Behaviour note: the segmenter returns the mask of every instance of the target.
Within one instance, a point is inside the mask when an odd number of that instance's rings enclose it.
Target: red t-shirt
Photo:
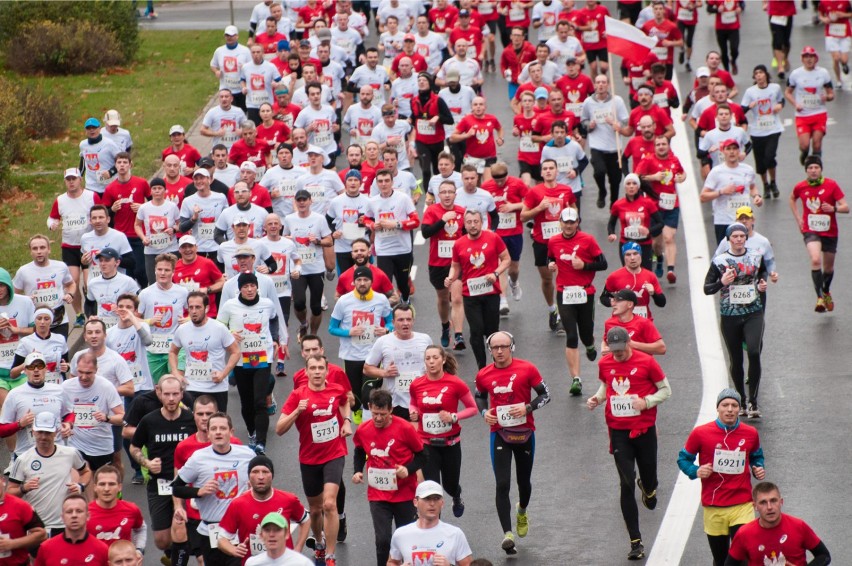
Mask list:
[[[634,349],[629,359],[623,362],[618,362],[611,353],[604,355],[599,362],[599,378],[606,386],[606,399],[605,411],[606,423],[613,430],[643,430],[655,425],[657,406],[640,412],[633,410],[630,404],[632,396],[643,398],[658,391],[656,384],[663,381],[666,376],[654,357]]]
[[[658,209],[656,203],[647,196],[639,196],[632,201],[622,198],[613,203],[611,210],[611,215],[617,216],[621,227],[620,240],[622,244],[628,241],[635,241],[643,245],[652,243],[650,233],[644,237],[639,235],[638,229],[640,225],[650,230],[650,218]]]
[[[40,544],[34,566],[54,566],[60,561],[56,558],[61,557],[67,564],[93,566],[108,566],[108,545],[88,534],[84,540],[73,544],[66,541],[64,533],[55,536]]]
[[[565,109],[559,114],[554,114],[551,108],[537,116],[534,127],[537,134],[542,136],[550,134],[552,123],[560,120],[565,122],[567,126],[567,132],[570,138],[571,133],[579,126],[580,120],[573,112]]]
[[[138,239],[135,229],[136,212],[131,208],[131,203],[144,204],[151,196],[149,184],[144,178],[132,176],[129,180],[123,183],[117,180],[110,183],[106,188],[101,198],[101,203],[110,208],[114,221],[114,228],[123,233],[129,238]],[[121,208],[116,212],[112,212],[112,205],[118,201],[122,201]]]
[[[653,49],[658,59],[668,65],[673,65],[673,57],[674,47],[665,47],[660,45],[663,40],[677,41],[683,38],[677,24],[668,19],[664,19],[662,23],[657,23],[656,20],[651,20],[645,23],[642,29],[648,36],[657,38],[659,47]]]
[[[579,37],[585,51],[603,49],[607,46],[605,34],[605,17],[611,14],[605,6],[598,4],[593,8],[585,7],[578,11],[578,16],[583,26],[590,25],[592,29],[579,32]]]
[[[645,116],[649,116],[654,120],[656,128],[654,134],[658,136],[664,134],[667,126],[672,125],[672,121],[667,112],[654,103],[647,111],[640,106],[638,106],[631,111],[629,119],[629,124],[635,131],[635,135],[641,135],[638,130],[638,123],[641,118]]]
[[[520,179],[516,177],[508,176],[503,187],[499,187],[493,179],[483,183],[482,188],[493,195],[498,211],[499,219],[499,223],[496,232],[499,236],[504,237],[523,234],[524,228],[520,218],[520,209],[513,212],[503,213],[499,212],[501,205],[505,203],[522,203],[529,189],[527,185]]]
[[[675,2],[676,18],[677,20],[687,26],[695,26],[698,22],[698,18],[699,10],[694,0],[678,0]]]
[[[530,12],[530,8],[523,8],[519,6],[520,2],[504,0],[500,0],[502,4],[506,5],[507,11],[505,19],[507,28],[520,27],[526,29],[530,27],[531,23]]]
[[[605,324],[604,337],[611,328],[618,326],[626,329],[631,340],[641,343],[650,344],[662,339],[652,320],[634,314],[633,318],[627,322],[622,322],[616,316],[612,316],[605,321]]]
[[[453,243],[462,236],[465,207],[454,205],[452,209],[458,217],[445,223],[443,229],[432,235],[429,239],[429,254],[428,265],[439,267],[449,266],[452,262],[452,255]],[[426,208],[420,224],[434,224],[441,220],[444,214],[449,211],[438,202]]]
[[[290,103],[287,107],[281,108],[277,101],[273,105],[273,112],[275,116],[279,116],[279,119],[292,130],[294,121],[300,112],[302,108],[296,104]],[[288,72],[285,74],[289,74],[289,70]]]
[[[272,151],[271,146],[256,139],[254,146],[249,146],[244,139],[238,139],[231,147],[228,158],[229,162],[239,166],[245,161],[249,161],[255,164],[259,168],[267,166],[266,158]]]
[[[492,433],[504,428],[500,423],[510,421],[513,417],[507,414],[503,417],[503,411],[498,408],[522,403],[527,404],[531,402],[533,389],[543,382],[542,376],[534,364],[514,357],[508,367],[498,368],[492,363],[478,372],[475,381],[476,391],[489,394],[489,409],[495,409],[499,421],[489,428]],[[505,428],[523,428],[535,431],[534,413],[530,412],[526,416],[525,422],[518,425],[510,425]]]
[[[118,500],[112,509],[105,509],[93,501],[89,503],[89,518],[86,526],[89,534],[111,546],[115,542],[119,540],[131,540],[132,530],[143,526],[144,520],[139,507],[133,503],[122,500]]]
[[[460,435],[461,428],[459,423],[443,423],[435,416],[442,411],[456,414],[460,400],[471,392],[467,384],[457,376],[445,372],[440,379],[434,380],[425,375],[415,378],[410,387],[410,407],[415,410],[421,415],[417,424],[421,438],[427,441],[432,438],[453,437]]]
[[[532,209],[538,206],[546,196],[554,201],[547,208],[534,217],[534,226],[532,231],[533,241],[542,244],[546,244],[550,237],[561,233],[559,222],[560,213],[564,208],[576,206],[576,199],[570,186],[557,184],[552,188],[548,188],[542,183],[529,190],[524,199],[525,208]]]
[[[482,118],[477,118],[472,114],[468,114],[462,118],[456,126],[456,131],[460,133],[465,133],[471,130],[475,131],[476,135],[466,139],[466,148],[465,153],[472,157],[484,159],[495,157],[497,152],[494,132],[500,128],[500,122],[494,115],[484,114]]]
[[[261,123],[257,127],[257,143],[268,145],[271,152],[280,143],[287,141],[290,137],[291,133],[290,129],[282,120],[274,120],[272,126],[266,126]],[[268,143],[271,139],[272,143]]]
[[[593,296],[596,290],[592,282],[597,272],[583,269],[577,270],[573,267],[572,260],[575,256],[587,263],[592,261],[601,255],[602,251],[593,235],[578,230],[573,237],[567,238],[562,234],[556,235],[548,240],[548,257],[553,258],[557,266],[556,284],[558,293],[566,287],[579,286],[584,288],[588,296]]]
[[[640,134],[629,139],[625,147],[623,156],[632,159],[633,163],[632,171],[636,172],[638,166],[641,161],[647,157],[655,154],[655,139],[645,140]]]
[[[442,10],[436,7],[431,8],[428,12],[428,16],[430,21],[432,30],[438,33],[445,33],[454,26],[458,15],[458,10],[455,6],[448,4],[447,7]]]
[[[796,3],[786,0],[768,0],[767,7],[767,14],[771,16],[779,15],[782,16],[794,16],[797,12]],[[830,4],[837,1],[835,0],[830,0],[825,4]],[[841,4],[845,4],[845,2],[840,2]],[[820,3],[820,9],[822,6]]]
[[[718,77],[729,89],[733,89],[735,86],[735,82],[731,74],[727,71],[720,67],[714,72],[712,70],[710,77]],[[693,84],[693,89],[696,89],[698,86],[698,81],[696,77]]]
[[[629,92],[631,96],[636,95],[636,89],[645,84],[650,80],[650,69],[653,64],[659,62],[658,58],[653,51],[649,51],[643,60],[639,61],[628,59],[623,60],[622,66],[627,68],[629,83]]]
[[[166,194],[165,198],[173,203],[180,208],[183,202],[185,190],[188,185],[192,184],[192,180],[184,176],[178,176],[178,180],[173,183],[169,182],[168,179],[164,178],[166,189]]]
[[[825,25],[824,34],[827,37],[831,37],[844,38],[852,35],[852,26],[849,19],[837,21],[830,21]],[[819,3],[819,11],[823,16],[830,17],[831,12],[852,12],[849,0],[826,0]],[[769,1],[769,9],[768,13],[771,15],[784,15],[790,16],[795,14],[796,7],[794,2],[781,2],[777,1]],[[780,5],[792,5],[793,14],[785,14],[783,8],[779,9]],[[778,14],[773,14],[773,8]]]
[[[772,528],[765,528],[760,525],[759,520],[755,520],[740,527],[735,535],[729,550],[730,557],[740,561],[747,560],[747,566],[762,566],[774,564],[803,565],[807,564],[806,550],[811,550],[820,544],[821,540],[809,525],[799,518],[782,513],[780,523]]]
[[[474,11],[470,16],[477,16],[479,20],[485,22],[497,20],[499,18],[499,14],[497,10],[497,3],[491,0],[474,0],[472,4]],[[481,4],[486,4],[486,6],[481,6]]]
[[[6,493],[0,505],[0,531],[11,539],[18,539],[24,537],[29,529],[43,525],[40,521],[34,522],[35,514],[31,505],[20,498]],[[11,551],[11,555],[4,559],[4,564],[11,566],[24,566],[29,564],[29,555],[26,548],[20,548]]]
[[[342,367],[329,362],[328,367],[327,382],[339,385],[347,392],[352,391],[351,385],[347,375]],[[305,368],[301,368],[293,376],[293,388],[294,390],[307,385],[309,380]]]
[[[411,474],[405,478],[398,478],[393,471],[397,465],[408,465],[416,453],[423,451],[423,443],[414,427],[408,421],[393,415],[390,424],[383,428],[377,428],[371,419],[359,426],[353,437],[353,444],[366,452],[367,460],[364,472],[364,479],[368,486],[367,495],[369,501],[401,502],[413,500],[417,484],[416,474]],[[397,489],[392,489],[395,482]]]
[[[268,209],[272,207],[271,199],[269,190],[258,183],[256,183],[251,189],[250,203]],[[234,189],[232,186],[228,192],[227,198],[230,206],[235,204]]]
[[[726,507],[752,502],[751,469],[750,458],[760,447],[759,433],[755,428],[740,421],[733,430],[725,431],[716,420],[694,428],[687,439],[684,449],[690,454],[698,455],[698,465],[713,464],[715,469],[714,455],[719,451],[744,452],[744,462],[740,473],[728,473],[714,472],[709,477],[701,479],[702,489],[702,506]],[[719,456],[729,460],[731,456],[723,453]]]
[[[507,248],[501,237],[491,231],[483,230],[478,238],[473,240],[467,235],[463,236],[457,240],[453,246],[452,255],[452,262],[461,264],[462,296],[473,296],[497,294],[501,293],[499,279],[490,286],[490,291],[481,278],[489,274],[493,274],[499,265],[498,256]]]
[[[708,6],[716,5],[717,11],[715,19],[715,30],[735,30],[740,28],[740,14],[736,12],[740,6],[738,0],[707,0]]]
[[[340,385],[328,383],[322,391],[313,391],[307,386],[300,387],[292,392],[282,408],[282,413],[289,414],[295,411],[302,399],[308,399],[308,407],[296,418],[295,425],[299,433],[299,463],[309,465],[320,465],[337,458],[344,457],[348,452],[345,438],[339,434],[344,421],[340,407],[347,405],[348,401],[346,393]]]
[[[295,10],[298,15],[306,26],[306,29],[311,29],[315,26],[310,22],[315,16],[324,20],[325,14],[322,2],[317,2],[313,8],[307,5]]]
[[[277,55],[278,50],[277,48],[279,40],[289,40],[288,36],[278,32],[271,36],[265,32],[255,35],[255,42],[264,47],[264,53],[266,54]]]
[[[817,186],[811,186],[805,181],[800,182],[794,187],[793,194],[794,198],[801,199],[803,206],[803,233],[813,233],[827,237],[838,237],[838,226],[835,212],[824,212],[820,210],[823,202],[833,206],[845,196],[841,188],[833,179],[825,178],[822,184]]]
[[[717,128],[716,119],[717,110],[715,103],[706,108],[701,114],[697,123],[699,130],[708,131]],[[747,119],[741,106],[735,103],[729,103],[732,113],[733,120],[732,121],[733,125],[740,126],[746,123]]]
[[[537,142],[527,141],[526,138],[530,138],[534,131],[534,125],[541,115],[534,115],[530,118],[525,117],[522,113],[514,116],[513,121],[513,126],[519,129],[521,140],[517,154],[519,161],[533,165],[539,165],[541,160],[541,144]]]
[[[661,211],[673,210],[678,207],[678,202],[676,189],[675,176],[684,173],[683,168],[678,158],[670,152],[668,157],[664,159],[658,158],[654,152],[634,166],[634,172],[641,176],[648,175],[653,175],[659,172],[664,172],[664,179],[660,181],[648,181],[658,197],[657,205]]]
[[[416,51],[409,55],[403,52],[399,53],[393,60],[391,66],[391,70],[397,75],[399,75],[399,62],[403,57],[407,57],[411,59],[414,73],[416,74],[428,70],[428,64],[425,58]]]
[[[557,80],[555,85],[564,95],[566,109],[570,110],[579,119],[581,112],[583,101],[594,93],[594,84],[590,77],[580,72],[576,77],[572,78],[565,74]]]
[[[642,286],[646,283],[650,283],[653,287],[655,294],[662,294],[663,290],[656,275],[651,271],[641,267],[639,273],[635,274],[631,273],[625,266],[609,274],[605,282],[605,289],[612,294],[622,289],[631,289],[637,296],[637,301],[634,305],[634,315],[641,317],[645,316],[649,319],[654,320],[650,309],[651,297]]]
[[[183,259],[176,261],[175,271],[173,275],[173,282],[193,290],[202,287],[208,287],[219,281],[222,277],[222,273],[218,268],[215,262],[203,256],[197,256],[195,261],[189,264],[184,263]],[[217,313],[215,294],[211,293],[209,296],[208,316],[214,319]],[[198,285],[191,285],[192,282]]]
[[[250,548],[260,542],[260,524],[263,518],[269,513],[275,512],[279,513],[292,524],[297,524],[306,519],[306,511],[304,506],[294,494],[274,488],[271,495],[266,501],[259,501],[253,495],[250,489],[231,501],[220,522],[220,528],[230,534],[238,536],[240,542],[250,539]],[[294,549],[291,537],[287,537],[286,548]],[[242,560],[243,565],[253,555],[250,551]]]
[[[185,142],[180,151],[175,151],[171,145],[162,151],[161,156],[163,160],[170,155],[176,155],[181,159],[181,169],[195,167],[201,159],[200,152],[193,146]]]
[[[385,273],[375,265],[367,263],[373,275],[373,280],[372,289],[376,292],[386,295],[393,292],[394,288],[391,282]],[[355,265],[339,275],[336,289],[336,293],[341,296],[354,290],[354,275]]]

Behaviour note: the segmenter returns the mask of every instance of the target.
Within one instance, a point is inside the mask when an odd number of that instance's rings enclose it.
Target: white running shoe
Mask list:
[[[513,283],[509,278],[509,283],[512,296],[515,301],[520,301],[523,295],[523,292],[519,282]]]

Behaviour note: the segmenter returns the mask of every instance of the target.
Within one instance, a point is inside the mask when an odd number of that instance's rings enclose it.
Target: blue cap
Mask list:
[[[635,242],[628,242],[623,244],[621,250],[623,256],[629,251],[634,251],[641,254],[642,250],[641,246]]]
[[[288,40],[284,39],[278,41],[277,46],[277,50],[280,51],[285,50],[289,51],[290,49],[290,44]]]
[[[537,99],[543,98],[547,99],[549,94],[547,89],[543,87],[539,87],[535,89],[534,93],[534,97]]]
[[[102,126],[99,120],[93,117],[89,117],[91,118],[87,119],[84,125],[84,128],[94,127],[98,128]]]
[[[345,179],[348,180],[348,178],[353,177],[357,178],[358,180],[362,180],[362,177],[361,172],[355,169],[351,169],[345,174]]]

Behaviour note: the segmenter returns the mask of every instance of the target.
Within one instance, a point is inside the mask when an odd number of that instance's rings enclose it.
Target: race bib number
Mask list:
[[[266,342],[263,336],[255,332],[247,332],[243,331],[243,337],[240,343],[240,348],[242,353],[248,353],[262,351],[266,350]]]
[[[517,215],[513,212],[509,213],[498,213],[498,230],[505,230],[512,229],[516,228],[517,224]]]
[[[252,557],[263,553],[267,551],[265,545],[259,536],[255,534],[249,534],[249,547]]]
[[[314,143],[319,146],[322,147],[329,145],[332,140],[332,135],[333,135],[331,131],[324,131],[320,132],[314,132]]]
[[[367,482],[370,487],[382,491],[395,491],[398,489],[397,478],[395,469],[379,468],[369,467],[367,473]]]
[[[32,302],[37,305],[42,303],[54,306],[60,301],[59,291],[58,287],[49,287],[34,290],[31,295]]]
[[[501,427],[506,428],[519,426],[527,423],[526,412],[523,416],[517,417],[511,415],[510,410],[515,407],[520,407],[525,409],[525,405],[522,403],[517,403],[517,404],[497,406],[496,408],[496,412],[498,423]]]
[[[127,365],[132,375],[132,378],[135,391],[140,391],[146,380],[145,376],[139,363],[131,363]]]
[[[574,160],[569,157],[558,157],[556,160],[557,168],[558,172],[563,173],[567,173],[574,169]]]
[[[189,380],[204,382],[211,382],[213,375],[212,363],[208,360],[195,360],[188,356],[186,362],[185,377]]]
[[[14,359],[16,348],[17,350],[18,341],[16,340],[13,342],[0,344],[0,365],[6,366],[10,366]]]
[[[198,240],[205,241],[214,240],[215,224],[214,222],[206,222],[202,221],[198,228]]]
[[[418,374],[408,373],[401,373],[400,375],[396,376],[394,386],[395,384],[395,390],[400,393],[409,394],[411,384],[416,378]]]
[[[157,485],[158,495],[163,496],[170,496],[173,494],[172,483],[170,480],[163,478],[158,478],[157,481]]]
[[[278,189],[280,193],[280,198],[293,198],[295,195],[296,179],[282,179],[278,184]]]
[[[635,395],[614,395],[610,397],[610,404],[611,414],[615,417],[620,418],[637,416],[641,413],[633,407],[633,400],[639,397]]]
[[[634,90],[635,90],[647,83],[647,78],[643,75],[641,76],[631,78],[631,84]]]
[[[299,246],[298,251],[302,264],[312,264],[317,262],[319,258],[316,249],[312,246]]]
[[[421,417],[422,428],[425,433],[436,435],[444,434],[451,431],[452,427],[452,423],[448,422],[443,422],[440,417],[439,413],[424,413]]]
[[[208,530],[209,542],[211,548],[218,548],[219,540],[219,536],[220,530],[219,523],[208,523],[207,526]]]
[[[598,30],[590,30],[582,32],[582,39],[583,43],[592,44],[598,43],[600,40],[600,35]]]
[[[156,233],[150,234],[149,238],[150,242],[150,247],[157,249],[164,249],[168,247],[173,237],[164,232]]]
[[[669,48],[664,46],[660,46],[652,48],[652,50],[656,56],[660,61],[665,61],[668,57]]]
[[[375,332],[375,327],[372,325],[366,325],[368,326],[363,326],[364,330],[362,334],[357,336],[352,336],[352,343],[357,346],[363,346],[372,345],[375,341],[376,337]]]
[[[761,115],[757,117],[756,124],[756,129],[763,130],[773,129],[776,125],[776,119],[774,113],[769,115]]]
[[[93,403],[78,403],[80,404],[75,404],[73,409],[75,416],[74,426],[78,428],[93,428],[99,424],[96,420],[94,415],[96,411],[96,405]]]
[[[734,11],[728,11],[720,13],[720,20],[723,25],[729,25],[737,23],[737,13]]]
[[[668,100],[666,93],[658,93],[653,96],[653,102],[659,107],[664,109],[669,107]]]
[[[333,417],[332,419],[320,422],[311,423],[311,434],[313,442],[317,444],[321,444],[333,441],[340,436],[340,431],[337,417]]]
[[[814,109],[818,108],[822,105],[822,101],[820,96],[816,94],[806,93],[802,95],[802,106],[807,109]]]
[[[584,287],[580,286],[569,286],[563,288],[562,295],[562,302],[564,305],[581,304],[585,304],[588,299],[587,294]]]
[[[276,291],[279,295],[290,292],[291,286],[289,276],[276,275],[271,277],[275,285]]]
[[[639,316],[643,318],[648,318],[648,307],[646,306],[634,306],[633,314]]]
[[[152,334],[152,342],[148,349],[149,352],[153,354],[166,354],[169,352],[173,337],[172,335],[166,335]]]
[[[554,236],[561,234],[562,232],[561,228],[558,221],[552,221],[548,222],[541,222],[541,229],[542,237],[546,240],[548,240]]]
[[[729,303],[737,305],[747,305],[752,303],[756,300],[757,292],[755,285],[731,285],[729,292]]]
[[[828,31],[830,36],[840,38],[845,38],[847,30],[847,23],[831,23],[828,27]]]
[[[677,19],[681,21],[685,21],[686,22],[694,20],[694,10],[690,9],[680,8],[678,11]]]
[[[88,276],[89,280],[97,278],[101,276],[101,271],[96,261],[97,260],[93,260],[88,269],[89,274]]]
[[[769,20],[771,24],[782,26],[786,26],[788,22],[788,16],[777,15],[771,16]]]
[[[484,172],[485,164],[486,163],[485,159],[468,156],[465,156],[463,160],[463,164],[469,165],[473,165],[476,169],[478,174],[482,174]]]
[[[478,296],[493,293],[494,289],[493,283],[492,283],[484,276],[482,277],[472,278],[467,280],[466,282],[470,296]]]
[[[831,219],[830,215],[824,214],[809,214],[808,219],[808,229],[817,232],[824,232],[829,230],[831,225]]]
[[[539,147],[538,143],[534,142],[530,135],[524,135],[520,137],[519,152],[532,153],[536,153],[539,151]]]
[[[189,292],[200,290],[200,286],[198,282],[190,280],[186,281],[183,281],[178,284]]]
[[[666,210],[672,210],[675,208],[677,197],[677,195],[673,193],[659,193],[659,208]]]
[[[731,212],[735,213],[738,208],[745,206],[750,206],[750,198],[748,194],[744,193],[735,193],[730,196],[728,203],[728,208]]]
[[[744,473],[745,469],[746,452],[738,450],[726,450],[717,448],[714,452],[713,465],[713,471],[719,473],[735,475]]]
[[[476,8],[479,13],[484,16],[492,14],[494,10],[494,5],[490,2],[480,2]]]
[[[344,222],[341,227],[342,236],[344,239],[352,241],[360,238],[364,238],[366,231],[364,227],[356,225],[357,223],[348,222]]]
[[[569,103],[565,105],[565,108],[579,118],[582,112],[582,103]]]
[[[632,240],[637,240],[644,239],[640,232],[640,226],[635,226],[631,225],[624,228],[624,238]]]
[[[509,13],[509,20],[511,21],[518,22],[522,21],[525,17],[525,10],[522,8],[510,8]]]
[[[610,111],[602,109],[598,109],[593,112],[593,119],[597,125],[601,125],[606,124],[612,115]],[[645,82],[644,78],[642,84]]]
[[[70,214],[62,217],[62,228],[63,232],[80,232],[85,230],[88,224],[88,220],[86,216],[81,214],[76,214],[74,215]]]
[[[446,259],[452,258],[452,256],[454,241],[452,240],[438,240],[438,257]]]

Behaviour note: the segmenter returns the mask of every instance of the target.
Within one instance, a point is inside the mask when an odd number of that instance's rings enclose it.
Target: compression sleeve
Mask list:
[[[608,266],[607,261],[603,253],[600,254],[590,262],[586,262],[584,265],[583,270],[590,271],[602,271],[606,270]]]
[[[655,384],[658,389],[654,394],[645,396],[644,399],[646,402],[648,410],[660,404],[666,400],[671,396],[671,389],[667,378],[664,378],[662,381]]]
[[[408,471],[409,475],[415,474],[419,470],[423,468],[427,462],[428,458],[427,452],[424,450],[414,453],[414,456],[411,462],[405,466]]]
[[[172,483],[173,496],[185,499],[191,499],[199,497],[198,493],[200,488],[190,486],[178,475]]]
[[[341,320],[335,318],[331,318],[329,325],[329,333],[335,336],[349,338],[349,329],[345,329],[340,326],[342,322]]]
[[[691,454],[684,448],[679,452],[677,464],[679,468],[685,475],[691,479],[697,479],[697,471],[699,467],[695,464],[696,454]]]
[[[363,448],[356,446],[353,453],[353,459],[354,473],[363,473],[367,458],[365,450]]]
[[[538,393],[538,396],[533,399],[530,404],[531,410],[534,411],[549,403],[551,399],[549,389],[545,381],[542,382],[532,388]]]

